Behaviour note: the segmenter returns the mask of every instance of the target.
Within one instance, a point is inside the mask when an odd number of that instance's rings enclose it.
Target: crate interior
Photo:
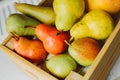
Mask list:
[[[85,67],[78,65],[77,69],[69,74],[66,78],[66,80],[70,80],[68,79],[71,78],[75,76],[79,78],[77,79],[81,78],[85,78],[83,77],[85,76],[87,75],[85,74],[90,75],[90,72],[86,70],[90,70],[88,69],[92,66],[88,67]],[[108,37],[108,40],[109,41],[105,40],[106,41],[102,41],[101,46],[102,44],[103,50],[100,52],[103,53],[103,56],[102,57],[104,56],[105,58],[105,54],[104,54],[107,50],[107,48],[109,48],[110,45],[110,48],[114,49],[112,48],[114,47],[111,47],[110,44],[112,43],[108,42],[110,41],[112,42],[115,37],[117,34],[118,34],[117,39],[114,40],[118,40],[120,38],[118,36],[120,35],[120,31],[119,33],[114,33],[116,32],[114,31],[115,32],[111,34],[112,36],[113,37],[109,36],[112,37],[109,39]],[[3,46],[7,48],[13,52],[15,52],[13,53],[18,55],[14,50],[12,46],[12,38],[13,40],[12,35],[9,35],[6,39],[2,44]],[[41,69],[51,75],[55,77],[55,76],[53,75],[46,69],[44,61],[42,64],[41,62],[38,66],[37,64],[37,68]],[[103,58],[101,58],[100,58],[99,54],[97,57],[97,59],[101,59]],[[100,66],[98,63],[96,67],[94,66],[95,67],[91,69],[93,69],[93,72],[95,68],[99,65]],[[117,29],[119,32],[119,28],[120,24],[119,26],[120,22],[117,27],[118,27]],[[112,46],[115,45],[115,43],[113,43]],[[33,65],[35,65],[31,63],[31,62],[29,63]],[[105,67],[105,66],[103,63],[104,67]],[[89,72],[88,74],[86,73]],[[56,78],[58,79],[57,76]],[[107,43],[105,42],[107,41]],[[119,46],[118,48],[120,48]],[[114,56],[113,54],[112,56]],[[29,72],[28,70],[27,72]],[[112,38],[113,38],[113,39],[111,39]],[[105,48],[105,51],[104,49]],[[108,60],[109,62],[109,59]]]

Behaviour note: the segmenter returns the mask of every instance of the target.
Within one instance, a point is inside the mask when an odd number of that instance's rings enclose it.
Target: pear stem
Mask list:
[[[70,39],[70,41],[71,43],[74,39],[72,36]]]
[[[19,37],[12,32],[11,33],[13,38],[17,41],[19,40]]]
[[[65,43],[69,46],[70,46],[72,45],[65,40]]]

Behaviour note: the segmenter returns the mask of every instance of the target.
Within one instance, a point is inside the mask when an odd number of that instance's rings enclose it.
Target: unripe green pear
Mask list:
[[[53,5],[54,10],[56,15],[56,18],[55,23],[58,30],[62,31],[66,31],[70,30],[70,29],[78,18],[79,18],[83,15],[85,7],[84,0],[54,0]]]
[[[69,53],[64,53],[66,54],[62,54],[54,56],[47,60],[49,61],[46,62],[46,66],[49,71],[54,75],[60,78],[64,78],[69,75],[69,73],[77,68],[77,65],[73,58],[69,55],[67,54]]]
[[[34,18],[42,22],[42,23],[49,24],[54,24],[55,22],[55,14],[53,10],[53,8],[49,7],[38,6],[30,4],[22,3],[15,3],[15,6],[16,10],[20,11],[21,12]]]
[[[6,30],[8,33],[12,33],[17,36],[27,36],[25,35],[31,36],[35,36],[35,33],[33,29],[32,28],[28,28],[26,27],[31,27],[35,28],[40,22],[34,19],[32,19],[32,18],[22,14],[16,13],[9,15],[6,20]]]
[[[114,28],[114,23],[112,17],[106,12],[102,10],[95,10],[91,11],[85,14],[87,15],[83,16],[83,18],[75,24],[73,26],[70,31],[71,36],[76,39],[80,38],[89,37],[94,38],[100,40],[105,39],[110,35]]]

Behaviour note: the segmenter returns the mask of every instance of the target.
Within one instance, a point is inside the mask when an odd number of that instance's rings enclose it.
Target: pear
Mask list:
[[[6,30],[8,33],[12,33],[17,36],[27,36],[25,35],[31,36],[35,36],[35,33],[33,29],[31,28],[26,28],[29,27],[34,27],[34,29],[37,25],[37,24],[41,23],[40,22],[25,15],[17,13],[13,13],[15,14],[12,14],[7,17],[6,24]]]
[[[58,30],[62,31],[66,31],[70,30],[70,29],[76,21],[78,19],[83,15],[85,8],[84,0],[54,0],[53,3],[53,8],[55,12],[56,15],[55,24]]]
[[[61,32],[56,29],[57,28],[49,25],[44,24],[40,24],[36,26],[38,27],[35,28],[35,31],[37,38],[41,40],[42,41],[45,48],[47,52],[51,54],[56,55],[60,54],[67,50],[68,46],[65,42],[65,41],[69,41],[70,37],[70,34],[67,32]]]
[[[41,41],[34,39],[29,39],[25,37],[14,37],[12,40],[12,45],[15,51],[20,55],[26,59],[37,65],[38,63],[44,60],[45,60],[45,59],[47,55],[47,53],[43,46],[43,43]]]
[[[79,38],[81,39],[74,40],[69,46],[68,51],[69,53],[75,61],[79,64],[83,66],[90,66],[98,54],[100,50],[100,45],[95,39],[89,38]]]
[[[47,60],[49,61],[46,61],[46,66],[49,71],[54,75],[60,78],[65,78],[69,73],[77,68],[77,65],[73,58],[69,55],[67,54],[62,54],[54,56]]]
[[[102,10],[93,10],[89,12],[84,15],[82,19],[75,24],[73,26],[70,31],[71,36],[76,39],[80,38],[89,37],[99,40],[105,39],[110,35],[114,28],[114,23],[112,17],[106,12]]]
[[[16,10],[20,11],[21,12],[34,18],[37,19],[42,22],[46,24],[54,24],[55,22],[55,14],[52,7],[48,7],[38,6],[30,4],[24,3],[15,3],[15,6]]]

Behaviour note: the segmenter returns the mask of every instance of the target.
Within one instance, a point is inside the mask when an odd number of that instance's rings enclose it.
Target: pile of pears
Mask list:
[[[23,57],[35,64],[37,65],[41,63],[41,62],[45,62],[46,63],[46,67],[49,71],[51,73],[56,76],[60,78],[64,78],[72,71],[77,69],[77,65],[85,67],[90,66],[93,62],[97,56],[100,50],[103,45],[101,45],[103,41],[104,41],[109,37],[113,30],[115,25],[113,20],[112,15],[101,9],[86,11],[86,7],[87,5],[84,0],[45,0],[47,1],[51,1],[51,4],[47,6],[48,5],[36,5],[24,3],[15,3],[15,9],[20,12],[18,13],[14,13],[9,15],[6,21],[6,30],[8,33],[13,35],[13,42],[12,42],[15,52],[19,54]],[[49,55],[53,55],[49,58],[48,57]]]

